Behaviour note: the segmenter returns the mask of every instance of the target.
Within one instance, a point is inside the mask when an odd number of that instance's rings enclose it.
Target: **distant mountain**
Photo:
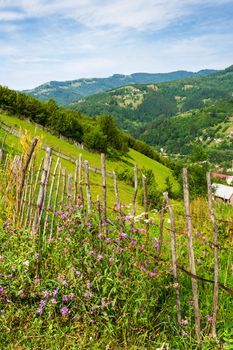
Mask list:
[[[45,100],[54,99],[59,104],[67,104],[91,95],[109,90],[115,88],[131,84],[146,84],[172,81],[191,77],[206,76],[215,73],[219,71],[206,69],[198,72],[181,71],[177,71],[169,73],[136,73],[129,75],[115,74],[112,76],[105,78],[86,78],[62,82],[56,81],[52,81],[39,86],[33,89],[22,91],[25,93],[33,96],[41,100]]]
[[[214,74],[202,77],[193,77],[166,83],[135,84],[113,89],[109,91],[94,95],[66,106],[67,108],[76,110],[91,116],[109,114],[113,116],[118,126],[132,135],[158,148],[162,147],[172,153],[190,153],[193,145],[198,140],[203,140],[203,144],[209,146],[213,149],[224,147],[229,148],[230,153],[229,157],[233,157],[233,118],[233,67],[230,67],[225,70]],[[219,138],[220,139],[215,145],[215,139]]]

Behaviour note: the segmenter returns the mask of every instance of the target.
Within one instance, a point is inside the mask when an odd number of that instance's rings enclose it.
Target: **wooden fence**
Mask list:
[[[54,167],[51,172],[52,156],[51,148],[46,149],[45,156],[37,169],[34,154],[38,139],[34,138],[26,156],[15,156],[11,163],[7,156],[3,157],[3,144],[2,148],[2,166],[5,176],[9,177],[10,182],[6,181],[0,198],[2,207],[6,209],[9,200],[8,195],[13,193],[15,210],[14,221],[21,228],[27,228],[35,238],[40,231],[45,239],[49,234],[50,239],[56,228],[56,212],[65,206],[83,208],[83,215],[88,218],[94,209],[99,213],[99,221],[100,231],[109,220],[108,215],[107,193],[105,155],[101,153],[102,195],[102,201],[98,196],[95,202],[91,195],[91,187],[89,175],[90,166],[88,161],[82,159],[82,153],[75,161],[75,172],[67,174],[66,169],[62,166],[59,156]],[[179,282],[178,269],[191,277],[195,322],[195,331],[197,339],[201,340],[201,329],[198,288],[198,279],[214,285],[213,300],[213,306],[212,337],[217,338],[216,321],[218,306],[218,294],[220,288],[233,295],[233,290],[219,282],[218,265],[218,249],[219,251],[217,228],[212,199],[211,181],[210,174],[207,174],[209,217],[212,226],[213,238],[210,243],[213,248],[214,258],[214,280],[205,279],[196,274],[196,264],[193,244],[192,217],[190,210],[190,201],[187,169],[183,170],[183,181],[185,216],[187,228],[189,266],[189,270],[178,264],[176,250],[176,230],[174,210],[166,191],[163,195],[164,200],[162,208],[158,215],[160,215],[160,222],[158,226],[160,234],[157,259],[161,261],[161,249],[163,245],[163,233],[165,228],[169,231],[172,256],[172,267],[175,287],[177,318],[177,322],[181,326],[181,308]],[[144,198],[144,218],[146,234],[146,245],[149,238],[149,216],[147,198],[147,179],[143,174],[142,179]],[[112,172],[116,202],[115,209],[119,215],[119,227],[123,229],[124,221],[119,194],[116,174]],[[134,218],[136,214],[135,206],[138,192],[138,168],[135,164],[134,173],[134,194],[132,200],[132,206],[131,225],[135,225]],[[166,228],[164,224],[164,215],[167,210],[170,218],[170,227]]]

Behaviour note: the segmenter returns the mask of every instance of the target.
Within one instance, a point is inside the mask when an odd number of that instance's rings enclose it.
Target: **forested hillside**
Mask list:
[[[37,98],[46,101],[52,98],[59,104],[67,104],[78,99],[108,90],[114,88],[131,84],[146,84],[171,81],[179,79],[183,79],[188,77],[203,76],[209,75],[218,72],[215,70],[206,69],[197,72],[179,71],[168,73],[136,73],[129,75],[118,74],[105,78],[85,78],[74,80],[61,82],[57,81],[52,81],[39,86],[33,89],[24,91],[24,92]]]
[[[113,116],[118,126],[135,136],[159,148],[163,147],[168,151],[174,153],[190,153],[193,145],[197,139],[205,145],[216,146],[217,152],[225,148],[231,148],[232,115],[233,73],[233,68],[229,67],[225,71],[205,77],[197,78],[190,78],[168,83],[127,86],[112,90],[104,93],[91,96],[82,101],[68,105],[68,107],[88,114],[94,116],[101,114],[109,114]],[[220,145],[214,145],[215,139],[221,137]],[[228,159],[232,156],[230,152]]]

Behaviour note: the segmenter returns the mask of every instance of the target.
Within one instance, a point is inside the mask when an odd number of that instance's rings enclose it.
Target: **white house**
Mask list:
[[[215,183],[213,183],[212,186],[214,197],[219,198],[232,205],[233,205],[233,187],[231,186],[224,185]]]

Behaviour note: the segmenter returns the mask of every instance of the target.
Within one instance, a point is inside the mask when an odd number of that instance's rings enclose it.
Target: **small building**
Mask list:
[[[213,193],[214,197],[217,198],[218,198],[229,204],[233,205],[233,187],[231,186],[224,185],[215,183],[212,184]]]

